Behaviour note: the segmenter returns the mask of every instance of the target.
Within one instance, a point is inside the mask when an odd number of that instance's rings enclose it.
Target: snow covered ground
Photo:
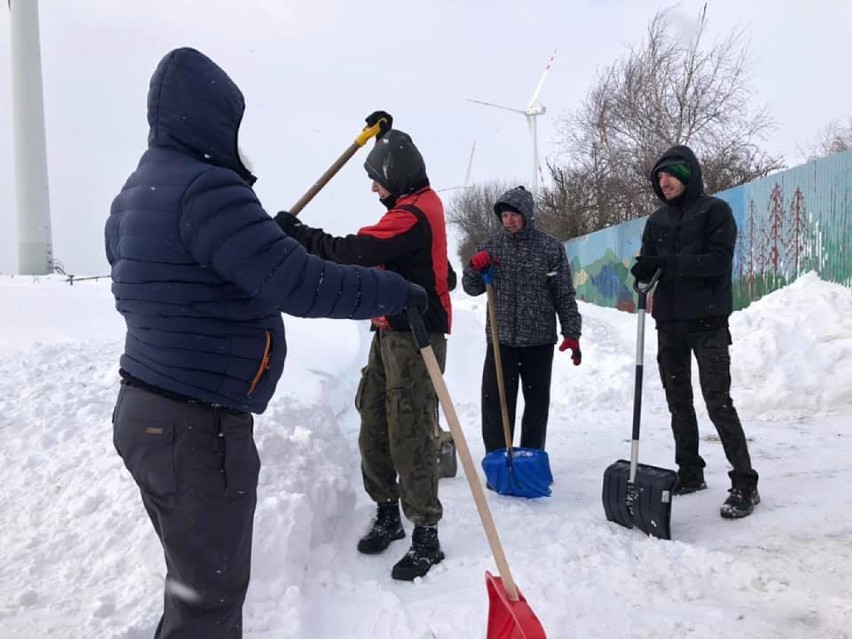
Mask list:
[[[728,489],[727,466],[719,441],[699,399],[698,406],[709,489],[673,502],[673,541],[653,540],[605,521],[600,496],[603,471],[611,462],[629,455],[636,316],[584,304],[583,365],[575,369],[566,354],[556,353],[548,445],[555,480],[553,497],[532,501],[487,494],[514,577],[551,638],[744,636],[749,638],[852,637],[852,426],[852,291],[808,275],[732,316],[734,399],[744,423],[763,499],[753,516],[741,521],[722,520],[717,511]],[[114,309],[108,281],[65,283],[61,279],[1,276],[0,285],[0,638],[150,638],[160,613],[164,568],[161,551],[132,481],[112,447],[110,417],[116,392],[124,326]],[[407,548],[408,540],[393,544],[387,553],[370,558],[354,550],[374,511],[360,484],[353,392],[370,337],[365,323],[287,318],[289,353],[286,370],[269,410],[255,422],[262,463],[256,524],[252,582],[245,608],[247,639],[484,638],[488,605],[483,573],[497,571],[464,476],[441,480],[440,495],[446,512],[439,531],[447,559],[416,584],[393,582],[389,570]],[[449,342],[447,382],[477,465],[482,455],[478,402],[484,339],[484,300],[455,292],[455,331]],[[673,467],[673,447],[665,404],[654,362],[656,339],[649,321],[641,457],[645,463]]]

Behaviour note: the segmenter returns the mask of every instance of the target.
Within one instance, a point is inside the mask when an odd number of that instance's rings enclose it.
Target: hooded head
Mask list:
[[[651,172],[650,179],[655,193],[662,202],[681,203],[688,204],[696,200],[704,194],[704,186],[701,168],[696,156],[689,147],[681,145],[672,147],[658,159]],[[666,198],[659,184],[659,176],[661,172],[667,173],[675,178],[685,186],[683,193],[671,201]]]
[[[504,211],[511,211],[522,215],[525,219],[525,227],[530,228],[534,226],[534,200],[532,194],[522,186],[518,186],[503,193],[496,201],[493,207],[494,213],[500,219]]]
[[[378,140],[368,155],[364,165],[369,177],[377,182],[390,193],[393,200],[423,188],[429,186],[424,160],[408,134],[399,130],[391,129]]]
[[[171,51],[161,60],[150,81],[148,100],[149,146],[168,146],[187,152],[208,163],[233,170],[250,183],[256,179],[240,158],[238,147],[238,132],[245,108],[243,95],[237,86],[222,69],[206,56],[193,48],[180,48]]]

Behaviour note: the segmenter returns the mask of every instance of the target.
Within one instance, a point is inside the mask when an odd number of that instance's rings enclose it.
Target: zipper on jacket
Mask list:
[[[247,396],[251,396],[255,391],[261,379],[270,366],[272,339],[269,331],[265,329],[265,345],[263,355],[258,370],[253,379],[247,394]]]

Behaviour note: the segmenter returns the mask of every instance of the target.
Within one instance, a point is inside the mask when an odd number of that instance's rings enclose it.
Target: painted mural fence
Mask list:
[[[732,207],[738,230],[733,272],[734,306],[739,310],[767,293],[789,284],[805,272],[814,271],[823,279],[852,287],[852,150],[793,168],[717,194]],[[579,300],[633,312],[636,302],[629,269],[640,249],[642,232],[647,218],[643,217],[565,242]]]

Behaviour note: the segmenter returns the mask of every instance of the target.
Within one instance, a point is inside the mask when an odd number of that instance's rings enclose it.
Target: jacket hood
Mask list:
[[[424,162],[422,156],[408,134],[398,130],[392,129],[376,141],[374,148],[369,153],[364,165],[369,177],[377,182],[390,192],[394,199],[421,189],[429,185]]]
[[[240,159],[238,148],[238,132],[245,108],[244,98],[238,87],[222,69],[202,53],[192,48],[179,48],[168,53],[160,62],[151,78],[148,95],[149,146],[162,146],[175,148],[189,153],[210,164],[231,169],[252,185],[256,179]]]
[[[533,195],[522,186],[518,186],[503,193],[496,201],[493,207],[494,213],[499,219],[505,209],[512,210],[522,215],[526,221],[525,228],[535,228],[534,200]]]
[[[677,203],[666,199],[659,185],[657,175],[662,166],[672,161],[684,161],[690,166],[690,177],[683,194],[676,200],[685,204],[693,202],[700,198],[705,192],[701,167],[697,158],[692,150],[688,146],[678,145],[670,148],[657,160],[650,174],[650,179],[654,192],[663,203]]]

